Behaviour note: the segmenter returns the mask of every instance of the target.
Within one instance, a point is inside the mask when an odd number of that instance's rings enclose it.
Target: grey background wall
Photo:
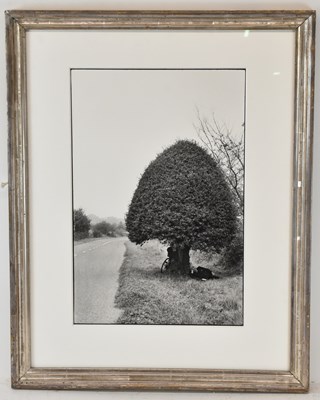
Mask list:
[[[320,135],[319,122],[320,100],[319,94],[320,90],[319,74],[320,56],[320,0],[297,1],[285,0],[280,1],[274,0],[249,1],[239,0],[230,1],[218,0],[122,0],[115,1],[99,0],[0,0],[0,182],[7,182],[7,147],[6,96],[5,43],[5,32],[4,11],[8,9],[135,9],[261,9],[314,9],[318,12],[317,25],[317,37],[315,95],[315,114],[313,192],[313,205],[312,209],[313,225],[312,231],[313,239],[312,255],[311,336],[311,393],[303,395],[239,394],[171,393],[130,393],[118,392],[114,393],[102,392],[15,391],[10,388],[10,344],[9,307],[9,262],[8,239],[8,211],[7,188],[0,189],[0,396],[0,400],[29,399],[135,399],[206,399],[213,398],[218,399],[277,398],[288,399],[292,398],[297,399],[303,398],[320,399],[320,248],[318,244],[320,239]]]

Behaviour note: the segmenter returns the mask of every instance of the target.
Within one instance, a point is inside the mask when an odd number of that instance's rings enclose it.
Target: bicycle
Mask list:
[[[161,273],[162,273],[169,269],[171,262],[170,258],[168,258],[170,257],[166,258],[163,262],[161,266]]]

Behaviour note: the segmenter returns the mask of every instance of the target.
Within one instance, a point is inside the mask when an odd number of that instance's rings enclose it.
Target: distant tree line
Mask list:
[[[73,211],[73,222],[74,240],[79,240],[91,237],[97,238],[105,236],[111,237],[115,237],[124,236],[127,234],[125,225],[122,221],[117,224],[114,224],[103,221],[95,224],[91,224],[91,219],[87,216],[82,208],[80,208]]]
[[[103,221],[93,225],[92,229],[92,233],[93,237],[97,238],[98,237],[107,236],[111,237],[124,236],[126,235],[126,231],[125,226],[123,222],[121,222],[118,224],[112,224],[105,221]]]

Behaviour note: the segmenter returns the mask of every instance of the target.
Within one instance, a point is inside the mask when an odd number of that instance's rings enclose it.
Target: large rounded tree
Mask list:
[[[136,244],[141,244],[152,239],[157,239],[173,248],[174,250],[176,268],[184,273],[188,273],[190,268],[189,249],[206,251],[213,250],[218,252],[230,243],[236,231],[236,208],[233,202],[233,197],[225,180],[223,173],[209,154],[194,142],[181,140],[167,148],[150,163],[141,177],[130,204],[126,219],[126,226],[129,233],[129,239]]]

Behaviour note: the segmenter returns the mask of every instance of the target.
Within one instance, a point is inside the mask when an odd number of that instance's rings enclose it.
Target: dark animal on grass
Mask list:
[[[191,269],[190,274],[191,278],[204,280],[211,279],[219,279],[219,277],[213,274],[213,273],[210,269],[198,266],[196,269]]]

